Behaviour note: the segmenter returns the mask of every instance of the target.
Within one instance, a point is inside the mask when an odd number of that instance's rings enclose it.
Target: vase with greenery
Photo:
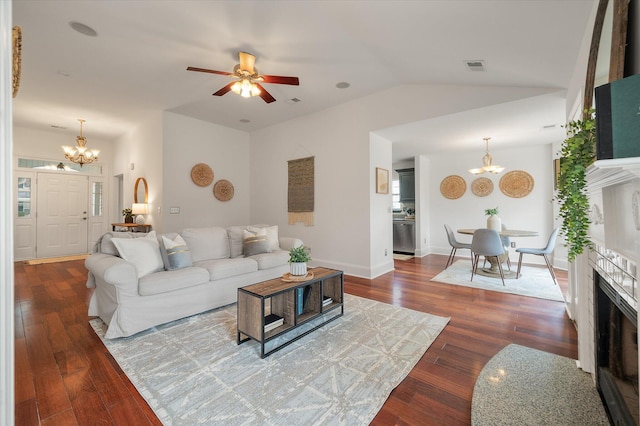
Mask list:
[[[298,276],[303,276],[307,274],[307,262],[311,260],[310,256],[307,249],[302,245],[289,250],[290,259],[289,257],[290,269],[291,275]]]
[[[132,209],[128,208],[126,208],[122,210],[122,214],[124,217],[124,223],[133,223],[133,218]]]
[[[557,193],[555,198],[559,205],[559,215],[562,220],[561,230],[568,248],[568,260],[571,262],[587,248],[591,246],[588,233],[590,223],[589,216],[589,202],[586,187],[586,168],[596,160],[596,126],[594,110],[588,110],[582,120],[575,120],[565,125],[567,136],[562,145],[560,153],[560,170],[558,178]]]
[[[497,216],[499,211],[497,206],[494,208],[485,209],[485,215],[489,216],[487,220],[487,228],[495,230],[500,233],[501,229],[501,219]]]

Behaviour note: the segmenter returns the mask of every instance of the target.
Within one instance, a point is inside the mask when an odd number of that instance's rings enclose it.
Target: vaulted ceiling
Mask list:
[[[15,125],[77,133],[77,118],[86,118],[85,134],[112,140],[134,127],[139,119],[151,111],[165,110],[241,130],[252,131],[400,85],[425,84],[486,85],[545,88],[563,90],[570,84],[582,38],[590,32],[589,19],[595,0],[479,0],[387,1],[383,0],[327,1],[213,1],[167,0],[105,1],[13,0],[13,20],[23,31],[23,54],[21,87],[13,106]],[[257,55],[256,67],[264,74],[300,77],[300,86],[263,85],[278,100],[268,105],[259,98],[244,99],[230,92],[221,98],[211,95],[230,81],[226,76],[185,71],[188,65],[231,72],[241,50]],[[478,116],[464,117],[481,122],[498,116],[506,123],[511,112],[517,113],[520,126],[540,127],[564,122],[564,100],[555,95],[530,104],[520,103]],[[72,29],[69,22],[79,22],[94,29],[97,36],[86,36]],[[395,128],[386,133],[390,139],[409,141],[411,136]],[[469,71],[467,60],[482,60],[485,71]],[[342,90],[335,85],[347,81],[351,86]],[[544,114],[545,108],[554,110],[553,118]],[[433,127],[434,134],[446,131]]]

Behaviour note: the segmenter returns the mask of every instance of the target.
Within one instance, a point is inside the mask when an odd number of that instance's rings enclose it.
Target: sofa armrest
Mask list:
[[[103,282],[114,286],[120,294],[128,296],[138,296],[138,281],[136,268],[133,264],[119,257],[107,254],[99,253],[93,253],[85,261],[85,265],[89,272],[93,277],[94,285],[98,285]]]
[[[287,251],[293,248],[298,247],[303,245],[303,241],[297,238],[287,237],[279,237],[279,245],[282,250],[286,250]]]

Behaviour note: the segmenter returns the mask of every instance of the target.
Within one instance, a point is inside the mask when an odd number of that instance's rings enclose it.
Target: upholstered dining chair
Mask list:
[[[511,242],[509,237],[500,236],[501,240],[504,247],[504,251],[508,253],[510,246]],[[511,271],[511,264],[509,256],[506,256],[506,261],[509,271]],[[504,231],[508,228],[503,224],[501,224],[501,228],[503,232]],[[486,266],[486,257],[483,264],[483,267]]]
[[[476,274],[480,256],[491,257],[495,257],[503,284],[503,287],[505,285],[504,278],[504,274],[500,258],[504,253],[504,247],[502,241],[498,232],[492,229],[486,229],[478,229],[474,232],[471,245],[472,255],[473,253],[471,280],[472,281],[475,274]]]
[[[556,285],[558,284],[553,268],[549,260],[548,255],[554,251],[555,244],[559,228],[555,228],[552,232],[550,236],[546,247],[542,248],[520,248],[516,249],[516,252],[520,253],[518,263],[516,278],[520,278],[521,266],[522,262],[523,254],[531,254],[541,256],[543,256],[553,280]]]
[[[452,248],[448,259],[445,268],[446,270],[453,262],[457,249],[467,249],[471,250],[471,244],[457,241],[453,232],[450,227],[446,224],[444,224],[445,229],[447,234],[448,240]]]

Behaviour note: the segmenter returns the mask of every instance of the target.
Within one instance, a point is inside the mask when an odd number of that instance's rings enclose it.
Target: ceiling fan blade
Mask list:
[[[267,75],[262,75],[264,84],[265,83],[281,84],[292,85],[299,85],[299,81],[298,77],[275,76]]]
[[[213,70],[201,68],[193,67],[192,68],[191,66],[186,69],[189,71],[193,71],[209,73],[215,74],[226,75],[233,75],[232,73],[228,72]]]
[[[218,92],[213,93],[213,96],[222,96],[231,91],[231,86],[236,83],[235,82],[231,82],[222,88],[217,91]]]
[[[238,53],[239,57],[240,65],[240,69],[249,72],[250,74],[254,74],[255,56],[246,52],[240,52]]]
[[[259,96],[267,103],[271,103],[275,101],[277,100],[271,95],[271,94],[267,92],[263,86],[257,83],[255,83],[260,90],[260,92]]]

